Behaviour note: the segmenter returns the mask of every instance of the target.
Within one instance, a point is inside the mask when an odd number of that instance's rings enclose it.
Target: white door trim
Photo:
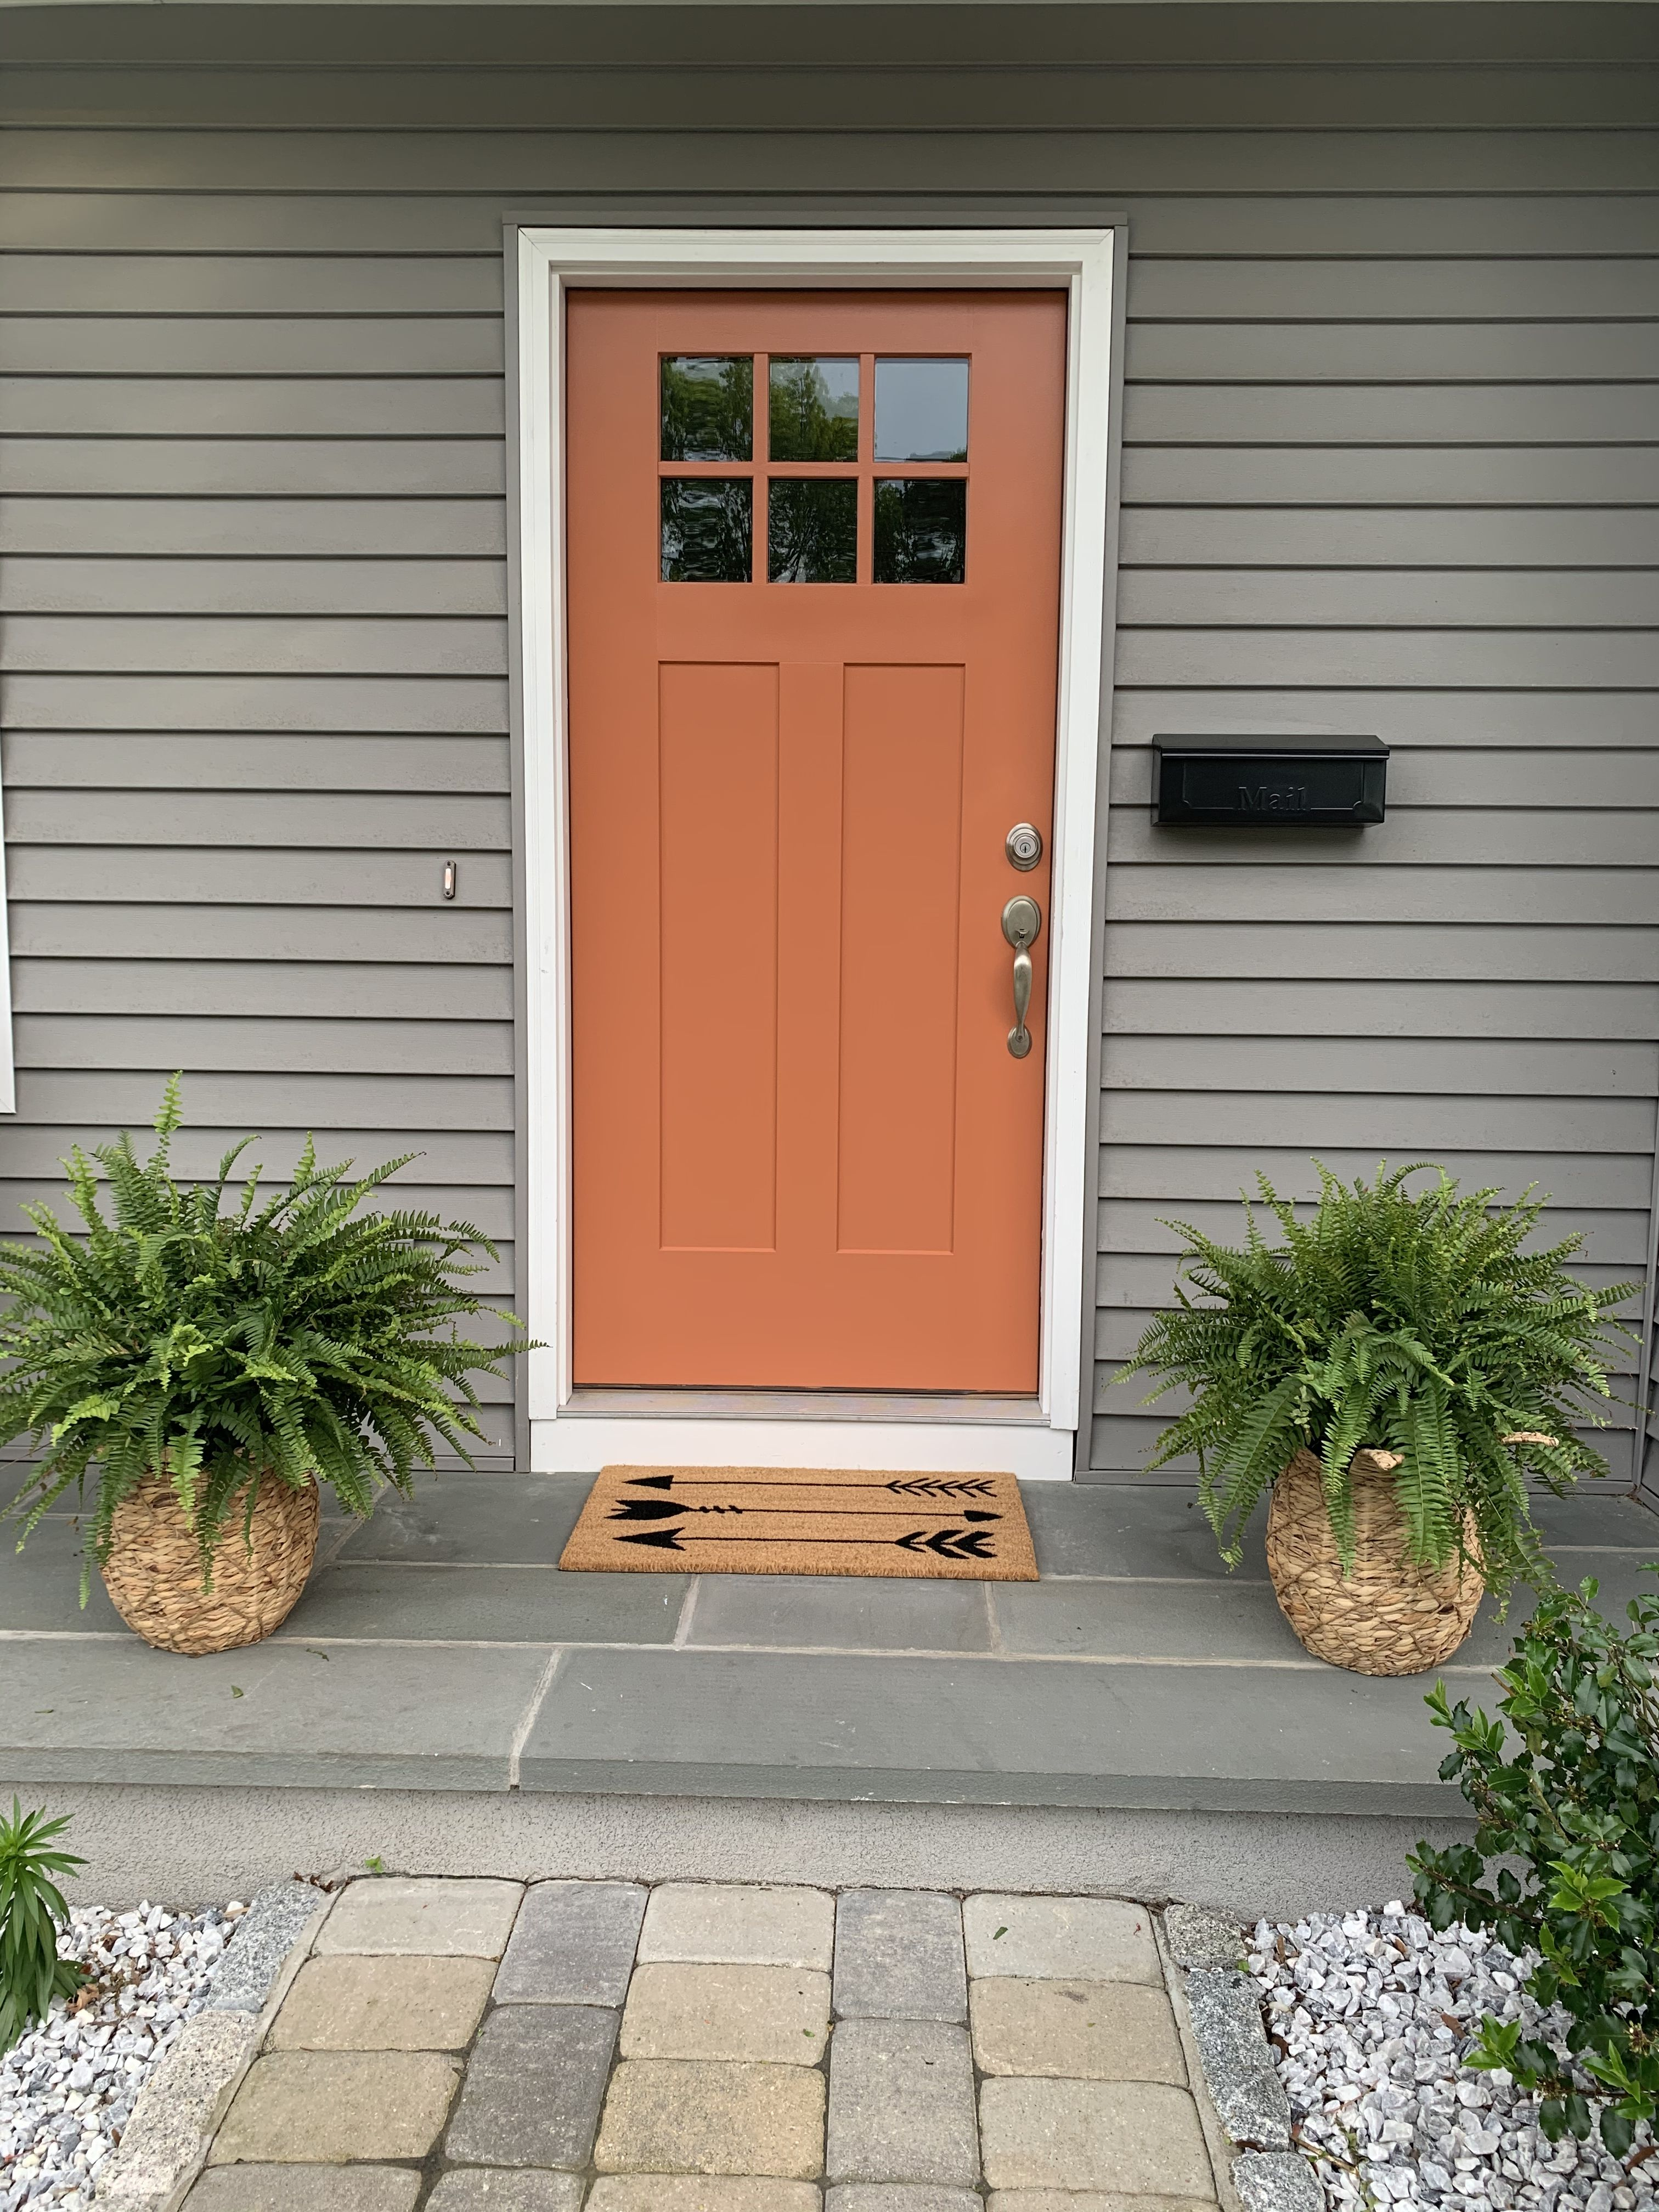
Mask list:
[[[1112,329],[1113,232],[1105,228],[866,231],[520,227],[518,231],[520,675],[522,718],[526,941],[525,1158],[528,1230],[521,1294],[527,1328],[547,1348],[526,1356],[533,1468],[588,1472],[607,1462],[891,1467],[909,1471],[1010,1469],[1024,1476],[1069,1476],[1091,1346],[1081,1342],[1096,800],[1102,753]],[[959,1396],[896,1420],[802,1397],[782,1416],[774,1393],[751,1418],[718,1412],[650,1410],[583,1409],[571,1379],[570,1113],[564,509],[564,308],[572,287],[1035,287],[1069,291],[1064,520],[1046,1085],[1040,1384],[1027,1419],[975,1419]]]

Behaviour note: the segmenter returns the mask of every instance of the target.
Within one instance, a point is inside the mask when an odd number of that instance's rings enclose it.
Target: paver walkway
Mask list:
[[[678,1884],[381,1878],[352,1883],[337,1899],[221,2125],[186,2212],[1213,2212],[1218,2193],[1148,1912],[1103,1899]]]

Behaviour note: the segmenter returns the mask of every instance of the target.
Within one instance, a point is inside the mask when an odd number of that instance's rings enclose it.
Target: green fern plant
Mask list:
[[[43,1204],[24,1208],[40,1241],[0,1247],[0,1443],[29,1434],[40,1455],[32,1480],[4,1510],[23,1516],[19,1547],[68,1486],[93,1480],[92,1556],[108,1560],[114,1509],[147,1476],[165,1478],[198,1539],[205,1589],[220,1534],[240,1504],[246,1533],[262,1473],[297,1488],[315,1477],[353,1514],[365,1517],[381,1484],[410,1492],[416,1465],[432,1466],[440,1443],[471,1464],[465,1439],[482,1439],[474,1375],[495,1376],[524,1339],[480,1344],[458,1335],[455,1321],[485,1310],[464,1282],[495,1249],[477,1229],[421,1212],[363,1212],[364,1202],[415,1155],[405,1155],[353,1182],[347,1164],[319,1169],[309,1137],[289,1185],[261,1200],[257,1166],[227,1204],[232,1171],[252,1137],[228,1151],[212,1180],[183,1188],[172,1176],[169,1144],[181,1123],[180,1077],[173,1077],[155,1119],[156,1149],[141,1163],[128,1134],[64,1163],[85,1235],[71,1234]],[[95,1162],[106,1179],[115,1219],[105,1219]]]
[[[1186,1240],[1174,1306],[1150,1324],[1125,1372],[1159,1377],[1144,1404],[1179,1386],[1193,1394],[1191,1407],[1162,1432],[1150,1468],[1191,1453],[1200,1462],[1201,1501],[1230,1565],[1239,1562],[1243,1524],[1297,1449],[1306,1448],[1320,1458],[1324,1496],[1346,1571],[1352,1565],[1354,1534],[1351,1462],[1364,1446],[1398,1455],[1395,1478],[1414,1560],[1442,1567],[1465,1551],[1465,1513],[1474,1516],[1480,1565],[1498,1595],[1543,1565],[1526,1495],[1528,1474],[1559,1491],[1606,1464],[1573,1429],[1605,1425],[1606,1354],[1630,1329],[1606,1316],[1640,1286],[1587,1287],[1564,1270],[1583,1241],[1576,1236],[1543,1251],[1522,1250],[1547,1200],[1531,1195],[1504,1207],[1490,1188],[1463,1195],[1443,1169],[1429,1189],[1407,1190],[1419,1163],[1346,1186],[1321,1166],[1318,1206],[1306,1220],[1260,1176],[1258,1201],[1245,1200],[1245,1246],[1225,1248],[1181,1222],[1167,1224]],[[1257,1220],[1258,1206],[1282,1231],[1283,1243],[1270,1247]]]
[[[10,2047],[36,2021],[44,2020],[55,1996],[71,1995],[84,1978],[82,1967],[57,1955],[58,1934],[69,1920],[69,1908],[52,1876],[71,1875],[86,1863],[78,1856],[54,1847],[52,1840],[69,1826],[69,1815],[48,1820],[42,1810],[24,1814],[15,1796],[9,1820],[0,1815],[0,2054]]]

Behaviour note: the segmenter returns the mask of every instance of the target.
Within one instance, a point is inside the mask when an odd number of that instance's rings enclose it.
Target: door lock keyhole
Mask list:
[[[1020,872],[1028,872],[1035,869],[1041,860],[1044,848],[1042,835],[1033,824],[1023,822],[1016,824],[1008,833],[1005,843],[1005,851],[1010,865]]]

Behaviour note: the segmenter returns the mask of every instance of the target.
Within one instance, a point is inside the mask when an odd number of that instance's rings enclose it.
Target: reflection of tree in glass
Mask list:
[[[858,363],[855,359],[773,359],[769,370],[769,453],[774,460],[812,461],[856,460],[858,434]]]
[[[791,479],[773,477],[769,489],[769,575],[773,581],[832,583],[856,580],[857,485],[855,479]]]
[[[878,583],[961,583],[964,580],[966,483],[963,480],[884,479],[876,484],[874,525],[874,580]]]
[[[750,576],[752,496],[748,479],[669,478],[662,483],[660,577],[663,581],[748,581]]]
[[[753,363],[750,356],[666,356],[661,362],[661,457],[666,460],[750,459],[752,453]]]

